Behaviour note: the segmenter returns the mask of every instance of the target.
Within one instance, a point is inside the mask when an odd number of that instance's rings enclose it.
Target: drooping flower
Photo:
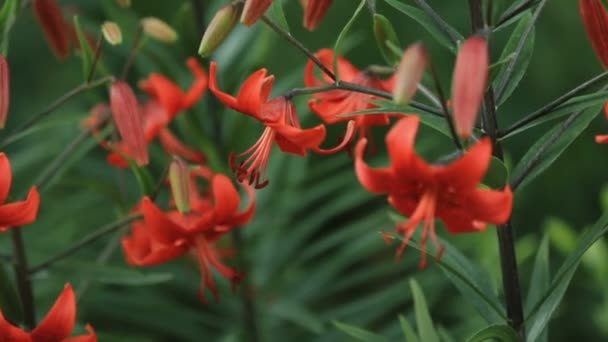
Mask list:
[[[245,0],[240,22],[247,26],[251,26],[261,18],[272,3],[273,0]]]
[[[204,290],[208,288],[217,299],[218,293],[210,268],[215,268],[219,273],[232,282],[233,286],[238,285],[242,275],[238,272],[227,266],[221,261],[222,251],[216,246],[219,239],[234,228],[246,224],[252,219],[255,208],[254,192],[250,187],[246,187],[250,199],[248,207],[239,212],[240,200],[238,192],[228,177],[220,174],[216,175],[210,175],[205,172],[195,172],[195,176],[211,177],[210,192],[201,197],[201,193],[197,190],[190,192],[193,197],[190,204],[191,210],[187,213],[182,213],[176,210],[164,213],[147,197],[143,199],[140,208],[144,216],[144,221],[135,223],[132,227],[132,234],[124,238],[122,242],[124,252],[128,263],[137,266],[153,266],[171,261],[190,252],[194,255],[199,265],[202,278],[200,292],[200,298],[205,302]]]
[[[603,5],[601,0],[579,0],[579,10],[589,39],[596,54],[599,58],[604,68],[608,68],[608,12]]]
[[[476,122],[477,115],[479,111],[486,86],[488,77],[489,61],[487,41],[481,37],[473,37],[466,40],[462,45],[457,57],[454,71],[452,87],[452,102],[454,121],[457,133],[466,140],[470,137]]]
[[[31,188],[25,200],[17,202],[5,203],[9,196],[12,179],[12,173],[9,159],[4,153],[0,153],[0,232],[4,232],[10,227],[16,227],[32,223],[36,220],[38,212],[40,199],[39,194],[35,186]]]
[[[275,76],[267,75],[267,69],[261,69],[250,75],[243,84],[236,97],[223,92],[218,88],[216,75],[217,71],[216,63],[212,62],[210,68],[210,90],[222,103],[230,108],[252,117],[264,124],[265,128],[261,136],[256,143],[244,152],[237,154],[231,154],[230,161],[239,181],[249,180],[249,184],[255,184],[255,188],[261,188],[268,184],[268,180],[261,180],[265,175],[271,151],[275,142],[282,151],[287,153],[305,156],[308,150],[323,154],[331,154],[341,150],[349,143],[352,137],[354,128],[352,122],[349,123],[344,139],[339,145],[331,149],[322,149],[320,146],[326,138],[326,131],[325,126],[321,124],[309,129],[301,129],[294,103],[285,97],[278,97],[268,102]],[[249,156],[238,164],[237,159],[245,157]]]
[[[8,62],[4,55],[0,54],[0,129],[3,129],[5,126],[8,114],[10,99],[10,72]]]
[[[304,7],[304,27],[311,31],[313,31],[317,27],[329,8],[332,3],[332,0],[303,0],[302,4]]]
[[[426,243],[429,237],[439,251],[438,258],[441,254],[442,248],[435,232],[435,220],[440,219],[445,225],[449,233],[482,232],[488,224],[503,224],[509,219],[512,207],[512,192],[508,186],[501,191],[477,189],[488,168],[491,159],[492,147],[490,140],[486,138],[481,139],[460,158],[447,165],[429,165],[415,153],[414,144],[420,118],[412,115],[402,119],[391,129],[386,138],[388,153],[392,163],[391,167],[377,168],[370,168],[363,159],[363,153],[367,140],[361,140],[357,145],[355,153],[355,170],[360,183],[370,192],[388,195],[388,203],[402,214],[409,217],[408,221],[397,224],[397,233],[405,235],[396,255],[399,259],[420,224],[423,225],[420,244],[422,248],[421,268],[426,267]]]
[[[370,126],[389,125],[391,114],[358,115],[353,117],[341,117],[340,115],[378,107],[369,101],[379,98],[375,96],[346,90],[332,90],[327,92],[315,93],[309,103],[310,109],[328,124],[332,124],[349,120],[354,120],[360,137],[369,138],[371,134]],[[359,70],[347,60],[339,56],[337,60],[338,68],[338,73],[341,80],[367,87],[392,93],[395,82],[394,77],[384,81],[369,72]],[[332,83],[325,74],[322,80],[315,76],[315,64],[310,60],[306,66],[304,79],[306,87],[315,87]],[[334,52],[329,49],[322,49],[315,54],[325,66],[334,72],[333,65]]]
[[[67,284],[53,306],[49,311],[44,320],[31,332],[27,332],[13,325],[5,319],[0,309],[0,341],[7,342],[96,342],[97,338],[94,329],[89,325],[85,326],[89,334],[76,337],[69,338],[76,323],[76,300],[74,292],[71,286]]]

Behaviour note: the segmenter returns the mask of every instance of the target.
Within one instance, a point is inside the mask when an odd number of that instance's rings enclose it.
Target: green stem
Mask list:
[[[454,46],[457,46],[459,38],[459,33],[449,24],[428,4],[426,0],[414,0],[419,7],[434,21],[436,25],[451,41]]]
[[[508,21],[530,8],[540,0],[529,0],[517,5],[513,5],[505,11],[499,20],[495,27],[495,30],[498,29]]]
[[[95,242],[106,235],[116,231],[124,226],[142,218],[142,214],[137,213],[127,216],[101,227],[92,233],[86,236],[79,241],[62,251],[52,256],[48,259],[35,266],[31,267],[26,273],[32,275],[46,269],[55,263],[77,252],[83,248]]]
[[[24,314],[24,324],[29,329],[33,329],[36,325],[35,308],[32,284],[28,272],[28,264],[24,241],[23,238],[20,227],[14,227],[10,229],[13,248],[14,258],[14,270],[18,289]]]
[[[442,88],[440,82],[436,69],[433,63],[429,63],[436,91],[437,91],[445,119],[448,124],[451,136],[454,143],[458,150],[463,151],[463,147],[457,134],[453,118],[450,113],[447,107],[447,100],[445,96]]]

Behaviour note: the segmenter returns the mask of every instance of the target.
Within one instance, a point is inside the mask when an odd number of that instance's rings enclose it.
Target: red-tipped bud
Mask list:
[[[587,34],[596,53],[605,68],[608,68],[608,13],[600,0],[579,0],[579,6],[580,12]]]
[[[68,26],[64,19],[59,6],[55,0],[33,0],[33,8],[49,44],[54,53],[58,58],[63,59],[68,56],[70,48],[70,34]]]
[[[466,40],[463,44],[457,58],[452,83],[452,96],[453,114],[457,133],[462,137],[466,139],[470,137],[475,124],[487,83],[489,64],[488,45],[486,40],[481,37],[473,37]]]
[[[312,31],[317,27],[329,8],[332,3],[332,0],[303,0],[302,3],[304,7],[304,22],[303,20],[304,27],[310,31]]]
[[[179,212],[182,213],[187,213],[191,211],[190,202],[190,170],[188,165],[185,161],[178,157],[175,157],[171,163],[169,171],[169,178],[173,199]]]
[[[426,66],[428,62],[428,54],[425,47],[421,42],[417,42],[406,49],[402,57],[399,65],[397,71],[396,81],[393,93],[394,102],[401,105],[407,104],[416,93],[417,87],[423,77]]]
[[[7,61],[5,57],[0,53],[0,129],[3,129],[5,126],[8,114],[10,99],[10,79],[9,66]]]
[[[128,84],[122,81],[117,81],[112,84],[110,92],[110,100],[113,117],[117,128],[121,136],[126,147],[127,151],[123,151],[134,158],[138,165],[144,165],[148,163],[148,155],[147,146],[143,130],[142,119],[139,110],[138,102],[132,90]]]
[[[242,14],[240,20],[244,25],[249,26],[253,25],[257,20],[261,18],[272,3],[272,0],[245,0],[245,2]]]
[[[217,47],[222,43],[232,30],[236,24],[243,4],[235,1],[224,6],[218,10],[212,20],[209,24],[201,40],[198,52],[202,57],[207,57],[216,50]]]

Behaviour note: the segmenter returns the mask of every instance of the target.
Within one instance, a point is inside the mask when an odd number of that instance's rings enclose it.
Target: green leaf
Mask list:
[[[135,176],[139,187],[140,192],[142,196],[149,196],[154,190],[155,184],[151,175],[147,168],[138,166],[135,161],[127,157],[125,158],[128,162],[131,170]]]
[[[9,40],[10,38],[10,32],[16,19],[20,5],[20,0],[6,0],[0,10],[0,29],[2,33],[2,40],[0,46],[0,50],[3,55],[7,54]]]
[[[83,78],[86,83],[90,74],[93,66],[94,54],[82,29],[78,16],[74,16],[74,26],[78,39],[80,47],[80,57],[82,62]]]
[[[408,342],[419,342],[419,339],[417,335],[412,327],[409,323],[406,318],[401,315],[399,315],[400,326],[405,337],[405,341]]]
[[[358,16],[361,12],[366,3],[366,0],[361,0],[359,5],[356,9],[352,16],[342,30],[338,36],[334,45],[334,52],[333,67],[334,73],[336,77],[336,80],[339,80],[339,73],[337,60],[340,53],[339,49]]]
[[[493,189],[503,189],[507,183],[509,174],[506,166],[503,161],[496,157],[492,157],[490,165],[482,183],[488,186]]]
[[[587,109],[591,107],[604,104],[608,99],[608,91],[601,91],[596,93],[585,95],[575,97],[556,107],[550,113],[545,115],[541,118],[533,121],[528,124],[510,132],[502,137],[501,140],[506,139],[525,131],[531,128],[546,122],[552,120],[565,116],[569,114]]]
[[[75,279],[99,282],[104,284],[108,284],[126,286],[148,286],[168,282],[174,278],[173,274],[162,272],[145,272],[139,269],[126,268],[118,266],[104,265],[91,262],[82,262],[70,261],[55,265],[56,270],[72,274]]]
[[[426,302],[424,295],[420,287],[417,282],[413,279],[410,280],[410,285],[414,301],[415,312],[417,329],[421,340],[427,342],[439,342],[439,338],[435,330]]]
[[[513,329],[506,325],[491,325],[479,331],[465,341],[470,342],[481,342],[491,340],[491,341],[506,342],[516,342],[520,341],[520,339],[516,332]]]
[[[552,165],[555,161],[578,136],[586,129],[602,108],[602,106],[595,106],[581,113],[574,114],[565,121],[558,124],[540,138],[528,151],[515,167],[512,173],[512,180],[518,182],[517,187],[520,188],[526,185]]]
[[[456,48],[449,37],[437,27],[434,21],[423,11],[415,7],[404,4],[396,0],[385,0],[388,4],[417,22],[435,38],[439,44],[447,48],[454,53],[456,52]],[[460,35],[457,40],[463,41],[465,39]]]
[[[396,53],[395,50],[400,50],[400,43],[392,24],[387,18],[380,14],[374,14],[373,21],[373,26],[376,42],[381,53],[386,62],[390,65],[396,65],[400,62],[401,55],[400,53]]]
[[[340,321],[336,321],[332,323],[340,330],[349,336],[359,341],[374,342],[384,342],[388,340],[382,336],[376,334],[358,327],[339,322]]]
[[[539,301],[544,293],[548,290],[550,283],[549,254],[549,235],[545,234],[538,250],[535,261],[526,300],[526,309],[529,311],[535,303]],[[545,328],[539,341],[548,341],[547,329]]]
[[[294,301],[290,302],[282,301],[271,307],[271,312],[280,318],[294,323],[316,334],[320,334],[324,332],[324,326],[323,321],[307,308],[303,307],[301,304]]]
[[[19,322],[23,320],[23,313],[19,295],[9,274],[6,267],[3,263],[0,263],[0,310],[8,318],[13,321]]]
[[[571,281],[573,276],[579,265],[584,254],[594,243],[605,235],[608,231],[608,211],[593,225],[593,227],[585,232],[579,241],[575,250],[571,253],[557,272],[549,287],[540,300],[533,307],[528,314],[527,326],[529,327],[528,334],[528,339],[533,342],[541,335],[554,312],[560,303]]]
[[[279,25],[285,32],[290,32],[290,28],[284,12],[283,4],[283,0],[274,0],[270,8],[267,12],[271,20]]]
[[[534,23],[532,14],[528,12],[522,17],[505,46],[499,59],[502,60],[511,57],[510,61],[501,67],[497,77],[493,83],[495,89],[497,89],[497,106],[502,105],[512,94],[525,74],[533,53],[535,36]]]

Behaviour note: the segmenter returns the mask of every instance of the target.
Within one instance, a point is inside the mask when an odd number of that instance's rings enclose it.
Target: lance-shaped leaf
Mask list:
[[[373,19],[373,25],[374,33],[378,47],[385,61],[390,65],[396,65],[399,61],[400,57],[391,46],[398,47],[401,45],[391,22],[387,18],[380,14],[374,14]]]
[[[144,165],[148,163],[148,153],[147,146],[143,130],[142,119],[136,97],[129,85],[123,81],[116,81],[111,85],[110,98],[112,112],[115,123],[126,148],[124,152],[135,159],[138,165]]]

